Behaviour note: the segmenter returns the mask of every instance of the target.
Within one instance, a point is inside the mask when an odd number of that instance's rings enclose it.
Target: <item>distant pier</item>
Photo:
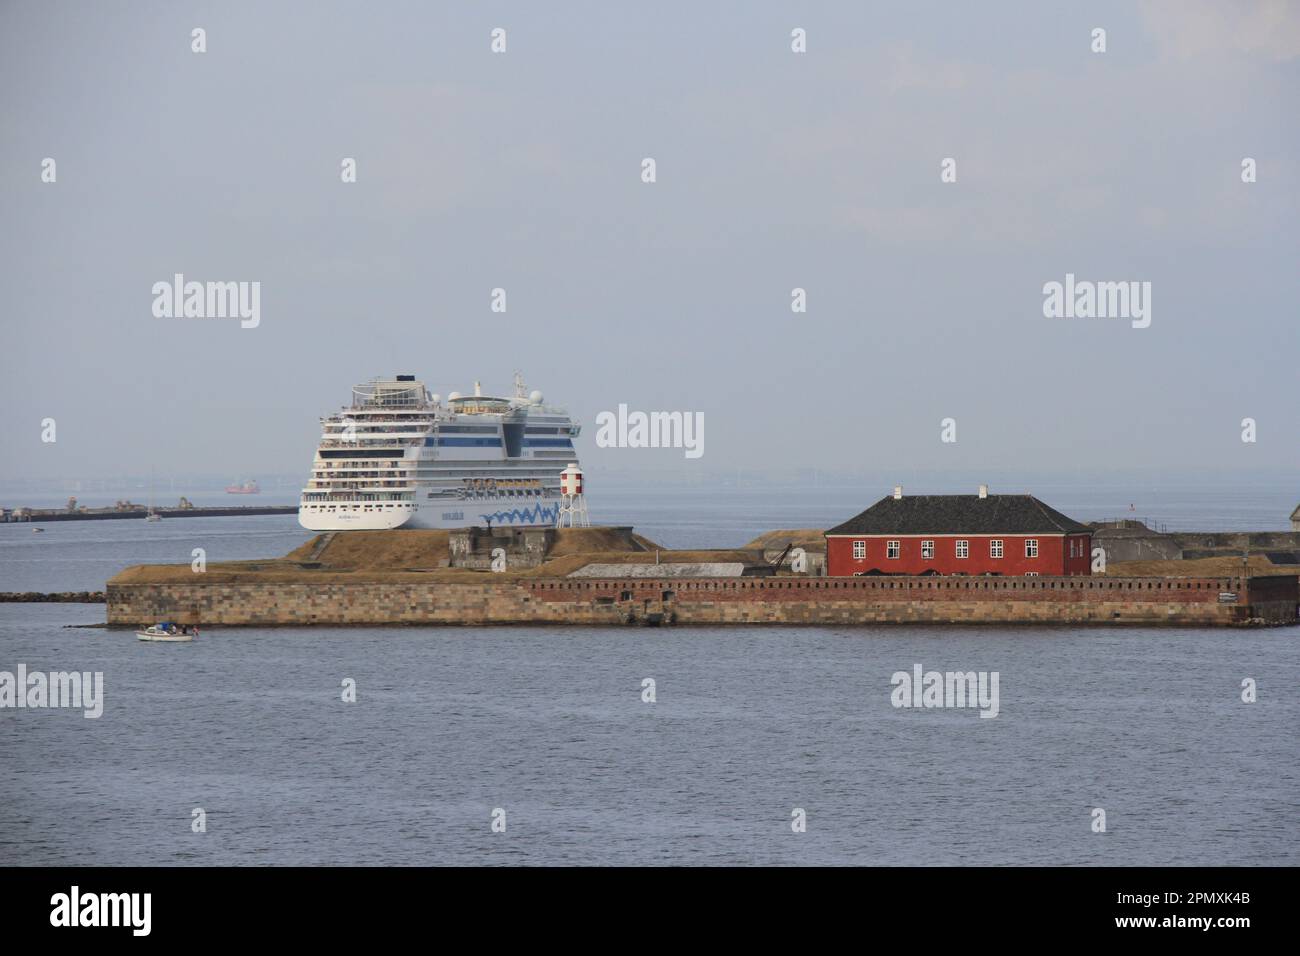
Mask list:
[[[134,506],[129,508],[87,508],[75,510],[18,508],[3,511],[0,521],[7,523],[43,523],[61,521],[129,519],[144,519],[150,511],[146,506]],[[298,505],[269,505],[262,506],[194,507],[154,507],[152,511],[164,519],[297,514]]]

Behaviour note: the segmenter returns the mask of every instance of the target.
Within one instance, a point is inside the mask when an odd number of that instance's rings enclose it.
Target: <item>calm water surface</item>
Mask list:
[[[1296,864],[1300,862],[1296,630],[1255,631],[896,628],[564,629],[549,628],[209,630],[193,645],[149,645],[124,632],[62,626],[101,618],[102,609],[84,606],[0,605],[0,668],[103,670],[106,710],[96,721],[69,710],[0,710],[0,862],[9,864],[394,863]],[[903,710],[890,706],[890,675],[918,663],[933,669],[998,670],[1001,715],[982,720],[974,710]],[[1259,702],[1242,704],[1239,683],[1247,675],[1259,681]],[[1089,832],[1093,807],[1106,809],[1108,833]],[[194,807],[207,811],[208,833],[189,830]],[[807,810],[807,833],[789,828],[794,807]],[[644,677],[656,680],[657,703],[640,700]],[[490,814],[505,809],[507,832],[491,833]],[[356,680],[357,702],[341,701],[343,679]]]

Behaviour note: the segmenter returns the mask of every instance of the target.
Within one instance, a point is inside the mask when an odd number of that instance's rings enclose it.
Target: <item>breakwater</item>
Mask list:
[[[38,523],[91,520],[144,519],[148,513],[147,507],[104,508],[69,511],[65,509],[38,509],[22,508],[4,512],[0,520],[6,523]],[[298,505],[269,505],[264,506],[194,507],[185,508],[169,507],[155,507],[152,511],[165,519],[297,514]]]
[[[92,592],[81,591],[79,592],[0,592],[0,603],[105,603],[106,597],[103,591]]]
[[[229,626],[421,624],[450,625],[576,624],[771,624],[842,625],[881,623],[1252,626],[1296,624],[1300,578],[1289,576],[1186,578],[1114,577],[815,577],[661,579],[640,577],[584,579],[483,575],[483,580],[277,582],[273,581],[125,583],[107,585],[108,624],[136,626],[163,619]]]

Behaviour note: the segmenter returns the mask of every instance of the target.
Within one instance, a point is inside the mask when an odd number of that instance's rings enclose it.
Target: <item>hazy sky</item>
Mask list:
[[[319,416],[344,402],[354,381],[413,372],[439,391],[507,388],[513,368],[585,421],[580,450],[589,468],[653,467],[682,474],[731,467],[982,471],[1165,467],[1296,470],[1300,462],[1300,3],[881,4],[837,3],[167,3],[5,3],[0,6],[0,308],[0,398],[6,410],[0,478],[97,477],[140,471],[308,472]],[[595,414],[618,406],[705,413],[705,453],[595,448]],[[260,327],[243,330],[238,320],[154,318],[152,285],[181,272],[190,280],[261,282]],[[1043,285],[1070,274],[1086,280],[1151,282],[1151,320],[1044,318]],[[343,158],[357,159],[358,182],[340,182]],[[807,289],[807,313],[791,313],[793,288]],[[957,443],[941,443],[941,419],[955,418]],[[507,313],[489,310],[494,287],[507,290]],[[192,28],[206,29],[207,53],[191,52]],[[490,52],[494,27],[506,29],[507,53]],[[793,28],[807,30],[807,53],[791,52]],[[1258,182],[1242,183],[1242,158],[1256,160]],[[41,442],[42,419],[57,420],[57,442]],[[642,183],[642,158],[656,159],[657,182]],[[957,182],[939,181],[944,158],[956,159]],[[1240,440],[1245,417],[1257,420],[1258,442]],[[56,160],[57,182],[41,182],[44,158]],[[1091,52],[1095,27],[1106,29],[1106,53]]]

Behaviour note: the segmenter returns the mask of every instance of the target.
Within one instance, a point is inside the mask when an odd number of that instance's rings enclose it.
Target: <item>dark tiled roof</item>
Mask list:
[[[827,531],[828,535],[926,534],[1032,534],[1086,533],[1091,529],[1053,509],[1031,495],[990,495],[983,499],[977,495],[905,495],[898,500],[889,495],[855,517]]]

